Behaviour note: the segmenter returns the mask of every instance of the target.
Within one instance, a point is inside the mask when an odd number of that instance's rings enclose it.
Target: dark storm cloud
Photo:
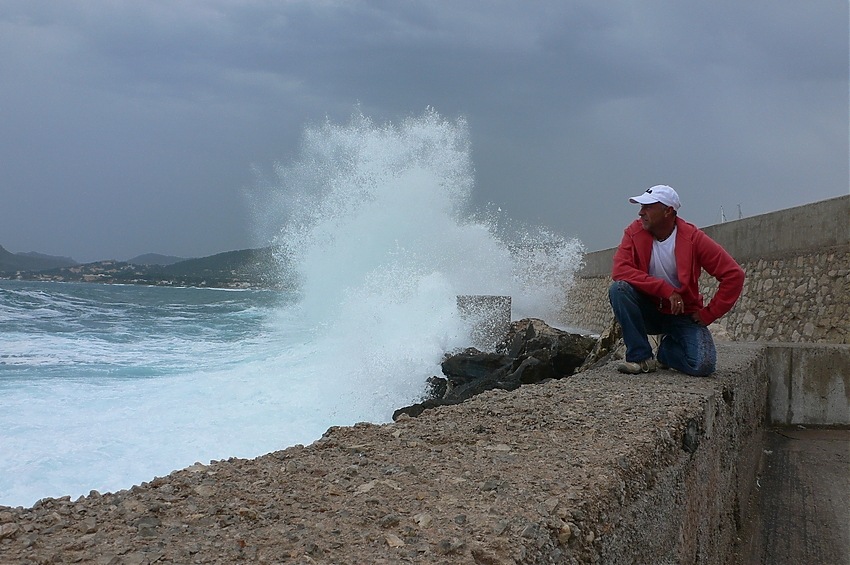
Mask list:
[[[543,224],[584,241],[591,250],[616,244],[623,226],[636,213],[625,198],[661,181],[681,190],[684,216],[702,226],[719,221],[719,213],[751,215],[848,193],[848,4],[836,0],[804,4],[789,1],[688,3],[674,2],[224,2],[0,2],[0,157],[2,164],[0,244],[14,251],[34,250],[85,259],[122,258],[149,251],[189,256],[257,245],[244,189],[253,185],[252,164],[267,169],[294,156],[304,126],[326,118],[344,122],[356,106],[380,121],[418,115],[429,105],[448,118],[465,116],[470,126],[476,175],[475,201],[495,203],[516,219]]]

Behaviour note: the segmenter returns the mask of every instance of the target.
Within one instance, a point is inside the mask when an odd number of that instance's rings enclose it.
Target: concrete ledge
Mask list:
[[[767,368],[770,380],[769,398],[770,410],[770,423],[778,425],[850,425],[850,345],[817,344],[769,343],[767,347]]]

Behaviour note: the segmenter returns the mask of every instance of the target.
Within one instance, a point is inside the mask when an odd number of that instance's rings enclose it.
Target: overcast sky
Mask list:
[[[0,0],[0,245],[8,249],[70,256],[77,260],[122,259],[149,252],[191,257],[257,246],[245,190],[256,183],[251,167],[268,168],[295,159],[304,127],[328,119],[345,123],[356,108],[378,121],[421,115],[429,105],[447,119],[467,119],[476,174],[474,200],[499,205],[509,217],[581,239],[590,251],[614,246],[637,210],[626,199],[657,183],[672,184],[683,198],[681,216],[701,226],[719,223],[721,206],[729,219],[767,212],[848,194],[848,3],[844,0],[715,0],[708,2],[613,0],[437,1],[211,0]]]

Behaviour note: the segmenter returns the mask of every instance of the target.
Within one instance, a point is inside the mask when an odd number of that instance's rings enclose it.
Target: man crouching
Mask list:
[[[740,296],[744,281],[744,271],[723,248],[695,226],[678,217],[680,199],[675,190],[665,185],[657,185],[630,199],[631,203],[640,204],[639,218],[627,227],[614,257],[609,299],[615,316],[621,326],[626,350],[625,360],[616,367],[620,372],[634,374],[653,372],[661,365],[695,376],[705,376],[714,372],[716,363],[716,348],[707,326],[730,310]],[[699,278],[703,269],[720,282],[715,295],[706,306],[699,290]],[[648,334],[664,334],[655,357],[648,339]]]

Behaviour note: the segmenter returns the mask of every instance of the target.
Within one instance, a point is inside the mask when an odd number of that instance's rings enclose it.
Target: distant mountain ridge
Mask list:
[[[76,261],[68,257],[52,256],[34,252],[18,253],[13,253],[0,246],[0,274],[13,273],[20,271],[37,271],[79,265]]]
[[[154,265],[167,266],[179,262],[187,260],[187,258],[151,253],[140,255],[127,260],[127,263],[138,265]]]
[[[178,258],[153,254],[142,255],[126,262],[109,260],[83,264],[75,263],[71,264],[51,265],[47,259],[13,254],[0,247],[0,278],[24,280],[75,282],[99,282],[109,284],[138,284],[168,286],[186,286],[240,288],[277,288],[281,286],[281,265],[276,248],[272,247],[225,252],[202,258],[179,260],[163,266],[160,262]]]
[[[32,251],[28,252],[18,252],[14,254],[16,255],[24,257],[30,257],[51,260],[55,260],[68,262],[70,264],[77,264],[79,263],[72,258],[63,256],[54,256],[47,254]]]

